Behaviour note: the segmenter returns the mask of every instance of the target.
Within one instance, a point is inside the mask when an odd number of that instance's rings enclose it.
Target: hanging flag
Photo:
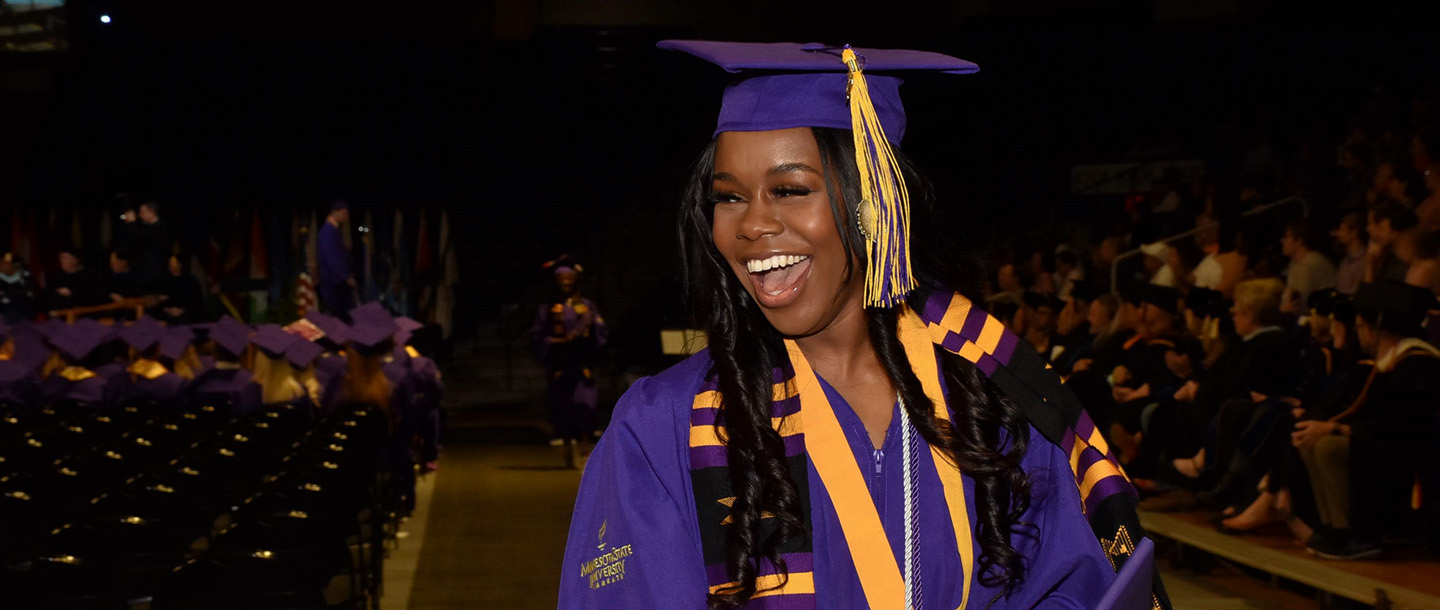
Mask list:
[[[394,222],[392,234],[392,247],[391,252],[394,257],[388,289],[390,300],[397,315],[410,316],[410,300],[409,296],[410,274],[409,253],[406,245],[403,207],[397,206],[394,212]]]
[[[295,290],[297,310],[295,315],[302,318],[312,311],[317,310],[317,298],[315,290],[314,282],[311,275],[307,272],[302,271],[298,276]]]

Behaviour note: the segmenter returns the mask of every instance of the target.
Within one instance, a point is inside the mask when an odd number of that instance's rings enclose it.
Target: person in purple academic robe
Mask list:
[[[228,316],[224,316],[219,321],[208,327],[208,340],[213,341],[215,358],[212,366],[196,377],[190,385],[191,402],[206,406],[226,407],[230,416],[244,415],[259,409],[262,404],[262,389],[252,373],[241,365],[241,360],[249,344],[252,331],[250,327]]]
[[[324,349],[314,364],[316,378],[322,387],[319,409],[322,415],[331,413],[340,400],[347,367],[347,361],[344,347],[348,340],[348,326],[337,317],[315,311],[307,313],[305,319],[312,323],[325,334],[315,341]]]
[[[354,307],[357,286],[351,256],[341,233],[342,228],[349,220],[349,204],[343,201],[336,201],[331,206],[325,221],[318,230],[316,246],[316,256],[318,260],[318,295],[321,307],[331,315],[344,316]]]
[[[547,397],[554,434],[551,445],[564,445],[567,465],[574,466],[578,464],[581,443],[590,439],[595,430],[595,417],[598,404],[598,390],[596,384],[596,365],[608,336],[608,329],[594,302],[581,296],[577,283],[583,269],[566,255],[545,265],[553,274],[555,285],[554,295],[538,307],[531,331],[536,357],[546,369]]]
[[[726,89],[714,138],[696,163],[678,214],[689,297],[706,326],[709,348],[658,375],[636,381],[620,399],[611,424],[585,466],[561,571],[560,609],[656,608],[847,609],[967,608],[1087,610],[1096,607],[1144,535],[1134,514],[1134,491],[1093,423],[1031,347],[967,298],[972,273],[955,259],[955,239],[941,233],[928,187],[896,147],[906,128],[898,91],[901,74],[974,72],[974,63],[932,53],[808,45],[664,41],[660,47],[690,53],[740,75]],[[1169,606],[1159,581],[1138,583],[1145,608]]]

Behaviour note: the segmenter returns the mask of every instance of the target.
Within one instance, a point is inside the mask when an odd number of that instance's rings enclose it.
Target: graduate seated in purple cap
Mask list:
[[[345,346],[348,340],[348,326],[336,317],[311,310],[304,319],[324,333],[313,341],[323,349],[313,364],[313,369],[316,380],[322,387],[320,401],[318,405],[321,413],[330,413],[338,403],[343,393],[342,388],[348,366],[346,357]]]
[[[249,341],[255,348],[253,355],[253,370],[256,379],[262,388],[262,403],[267,405],[276,404],[293,404],[308,403],[313,405],[308,390],[302,382],[296,378],[295,372],[286,356],[287,351],[298,342],[304,341],[275,324],[259,325]]]
[[[208,327],[208,340],[213,347],[214,361],[211,367],[196,377],[191,386],[191,401],[205,406],[228,407],[231,415],[241,415],[258,409],[262,403],[261,387],[250,370],[246,369],[243,364],[247,352],[252,331],[249,327],[225,315],[221,320]]]
[[[128,374],[120,377],[119,400],[127,405],[144,405],[167,409],[178,408],[184,400],[187,380],[162,363],[161,346],[166,334],[166,328],[148,316],[143,316],[137,320],[124,326],[117,331],[118,336],[131,348],[131,361],[126,370]]]
[[[1094,609],[1144,535],[1135,512],[1135,493],[1093,422],[1033,349],[967,297],[976,287],[958,284],[955,236],[943,233],[922,177],[897,149],[906,128],[899,92],[902,75],[975,72],[975,64],[939,54],[813,45],[667,41],[661,47],[690,53],[736,74],[724,94],[714,140],[701,151],[678,212],[689,296],[706,324],[709,349],[629,388],[585,467],[563,564],[559,608],[851,608]],[[1158,581],[1154,582],[1154,605],[1169,607]]]
[[[38,398],[43,405],[66,401],[102,407],[113,405],[119,397],[120,377],[125,371],[125,366],[117,362],[116,351],[111,348],[117,336],[113,328],[91,319],[81,319],[70,325],[51,319],[42,328],[45,340],[53,350],[53,354],[40,373],[42,378]]]

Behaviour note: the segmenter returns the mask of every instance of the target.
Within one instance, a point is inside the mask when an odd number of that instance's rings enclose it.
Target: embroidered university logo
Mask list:
[[[591,590],[598,589],[623,580],[626,574],[626,560],[633,556],[633,550],[630,544],[612,546],[610,552],[604,552],[606,547],[605,536],[607,532],[608,520],[604,520],[599,528],[597,535],[599,542],[596,548],[603,553],[581,565],[580,577],[587,580]]]

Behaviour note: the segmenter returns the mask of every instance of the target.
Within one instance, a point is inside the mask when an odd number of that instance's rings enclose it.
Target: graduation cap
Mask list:
[[[425,327],[425,324],[405,316],[395,317],[394,320],[399,329],[394,336],[395,342],[397,346],[402,346],[408,343],[414,332]]]
[[[299,337],[287,332],[279,326],[274,324],[265,324],[256,327],[256,331],[250,338],[250,342],[259,348],[269,356],[273,358],[283,357],[287,349],[298,341],[302,341]]]
[[[93,319],[83,318],[70,325],[58,320],[52,320],[42,328],[46,340],[65,357],[73,361],[83,360],[98,348],[115,338],[113,329]]]
[[[324,333],[320,340],[327,340],[338,348],[348,341],[348,325],[336,317],[316,311],[306,313],[305,319],[312,323]]]
[[[348,341],[361,349],[381,347],[385,341],[393,339],[395,334],[400,331],[400,327],[389,313],[377,303],[370,303],[356,308],[350,312],[353,323],[348,328]]]
[[[766,131],[802,127],[846,129],[854,134],[856,162],[861,184],[861,200],[857,207],[859,227],[867,240],[866,306],[887,308],[900,303],[915,286],[909,255],[909,198],[904,179],[891,147],[903,139],[907,123],[899,92],[903,74],[966,74],[978,71],[976,64],[953,57],[924,51],[867,49],[811,43],[748,43],[686,40],[660,41],[659,48],[688,53],[738,76],[725,89],[714,135],[730,131]]]
[[[252,332],[250,327],[227,315],[223,317],[210,328],[209,335],[216,345],[233,355],[237,356],[243,353],[249,342],[249,336]]]
[[[161,341],[166,331],[165,327],[155,320],[147,316],[142,316],[118,331],[119,338],[139,352],[147,351]]]
[[[324,350],[319,344],[308,341],[298,340],[292,343],[284,352],[284,357],[294,366],[300,368],[308,367]]]
[[[1435,295],[1430,290],[1391,280],[1381,280],[1360,285],[1355,295],[1355,304],[1358,311],[1378,314],[1377,326],[1380,330],[1408,336],[1419,336],[1423,323],[1428,311],[1437,307]]]
[[[191,328],[181,325],[166,327],[163,337],[159,341],[160,355],[175,361],[180,358],[195,339],[195,333]]]

